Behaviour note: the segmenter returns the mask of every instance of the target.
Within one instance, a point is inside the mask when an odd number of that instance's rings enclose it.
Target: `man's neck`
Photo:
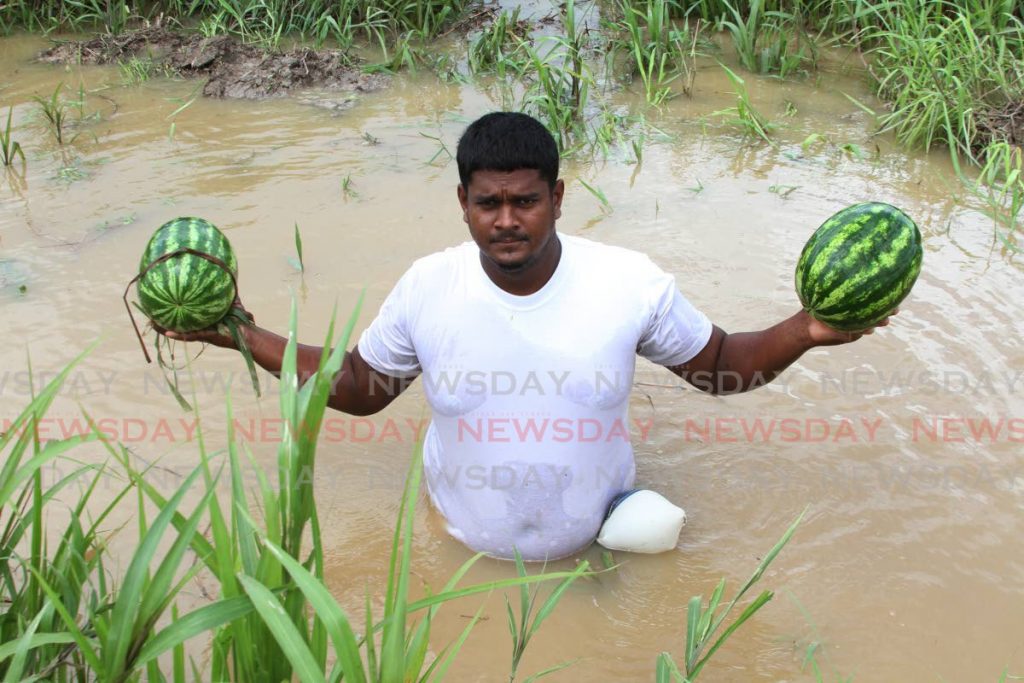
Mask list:
[[[500,268],[481,254],[481,264],[485,273],[494,284],[507,293],[517,296],[527,296],[535,293],[544,287],[554,274],[560,262],[562,254],[562,244],[557,233],[551,236],[550,241],[539,258],[534,262],[519,270],[505,270]]]

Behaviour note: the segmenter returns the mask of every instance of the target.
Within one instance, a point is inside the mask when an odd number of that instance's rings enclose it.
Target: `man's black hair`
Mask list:
[[[458,142],[456,158],[461,184],[466,189],[474,171],[514,171],[524,169],[536,169],[541,177],[553,188],[558,177],[559,159],[557,145],[553,137],[541,123],[528,115],[514,112],[493,112],[478,119],[468,126]]]

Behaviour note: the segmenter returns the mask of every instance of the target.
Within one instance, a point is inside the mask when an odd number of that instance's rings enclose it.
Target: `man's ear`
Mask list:
[[[468,225],[468,196],[465,187],[460,183],[457,187],[457,193],[459,201],[463,211],[463,219]]]
[[[563,180],[559,179],[556,182],[552,191],[554,211],[554,218],[557,219],[561,217],[561,205],[565,189]]]

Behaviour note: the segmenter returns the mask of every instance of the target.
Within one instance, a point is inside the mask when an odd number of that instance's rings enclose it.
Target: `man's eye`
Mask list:
[[[518,201],[520,206],[531,206],[537,203],[537,198],[523,198]]]

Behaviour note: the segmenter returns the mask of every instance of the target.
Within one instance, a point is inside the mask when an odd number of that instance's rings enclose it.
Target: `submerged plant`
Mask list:
[[[784,77],[797,70],[806,61],[805,48],[796,40],[801,31],[795,16],[779,11],[765,11],[765,0],[752,0],[747,6],[746,17],[742,15],[738,7],[725,0],[720,0],[729,12],[719,20],[723,27],[727,28],[732,36],[734,47],[743,66],[750,71],[760,73],[776,73]]]
[[[733,85],[737,99],[736,106],[711,114],[725,119],[730,123],[742,129],[745,135],[757,137],[771,144],[775,144],[769,135],[776,125],[771,122],[751,104],[744,80],[727,67],[720,64]]]
[[[467,55],[468,65],[472,74],[495,73],[500,79],[509,74],[521,74],[528,63],[521,47],[526,36],[524,27],[519,18],[521,8],[517,6],[511,13],[503,11],[470,44]]]
[[[517,616],[507,596],[506,602],[508,625],[512,641],[512,656],[509,683],[514,683],[522,657],[532,637],[536,634],[544,620],[551,614],[566,591],[575,580],[580,577],[585,568],[585,562],[582,568],[565,577],[557,587],[553,589],[539,609],[534,613],[537,599],[539,595],[539,587],[532,590],[524,583],[519,586],[519,610]],[[556,665],[530,677],[531,681],[569,666],[573,663],[569,661]],[[520,554],[516,550],[514,559],[519,577],[525,579],[529,576]]]
[[[12,166],[16,157],[20,156],[23,166],[25,162],[25,156],[20,144],[13,139],[11,131],[13,107],[9,107],[8,115],[5,127],[0,133],[0,160],[2,160],[4,166]]]
[[[659,655],[656,666],[656,680],[660,683],[689,683],[695,680],[713,655],[737,630],[768,602],[773,598],[774,592],[764,590],[719,634],[732,610],[747,592],[759,581],[766,570],[789,541],[805,514],[806,509],[797,518],[773,547],[763,558],[751,576],[727,604],[722,603],[725,587],[725,578],[721,579],[705,603],[700,596],[693,596],[688,604],[686,637],[682,671],[668,652],[664,652]]]
[[[73,142],[77,136],[73,136],[70,140],[67,139],[68,115],[69,104],[61,97],[63,83],[59,83],[49,97],[45,99],[39,96],[34,96],[34,100],[40,105],[41,111],[56,142],[62,146],[67,142]]]
[[[644,87],[645,97],[650,104],[659,105],[672,95],[670,84],[680,79],[683,93],[689,95],[692,89],[695,72],[696,40],[699,33],[699,21],[691,35],[685,22],[679,29],[671,20],[671,0],[651,0],[647,2],[635,2],[631,0],[620,0],[619,8],[623,17],[611,27],[620,32],[623,36],[613,40],[609,58],[613,62],[616,54],[623,53],[631,72],[639,75]]]
[[[130,86],[138,85],[150,79],[154,70],[154,63],[152,59],[148,57],[143,58],[137,56],[133,56],[126,61],[118,63],[121,75],[121,79],[124,84]]]
[[[1006,245],[1019,249],[1009,238],[1019,230],[1019,222],[1021,211],[1024,207],[1024,153],[1020,147],[1006,142],[997,142],[989,145],[985,150],[985,163],[977,177],[969,186],[974,193],[984,201],[993,220],[1005,231],[1005,236],[998,232]]]

